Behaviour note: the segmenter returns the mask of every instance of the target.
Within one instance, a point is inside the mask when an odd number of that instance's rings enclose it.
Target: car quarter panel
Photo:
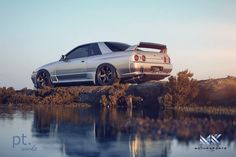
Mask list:
[[[131,52],[129,51],[124,51],[122,52],[115,52],[107,53],[102,55],[92,56],[88,58],[87,65],[87,71],[90,72],[94,73],[94,78],[95,80],[96,71],[100,64],[101,65],[107,63],[112,65],[116,70],[119,78],[123,76],[122,74],[127,73],[130,71],[129,63],[130,61]]]

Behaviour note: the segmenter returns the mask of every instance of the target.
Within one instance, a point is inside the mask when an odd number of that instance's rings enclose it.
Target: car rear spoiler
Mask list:
[[[161,51],[162,52],[166,52],[167,50],[167,49],[166,45],[155,43],[145,42],[141,42],[137,45],[134,45],[128,48],[127,50],[137,50],[139,48],[155,49],[157,49]]]
[[[155,43],[145,42],[140,42],[138,46],[137,44],[137,47],[142,48],[146,48],[157,49],[162,50],[167,48],[166,45],[159,44]]]

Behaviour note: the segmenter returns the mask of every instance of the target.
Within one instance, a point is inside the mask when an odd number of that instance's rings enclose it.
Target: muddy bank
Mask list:
[[[195,107],[209,107],[207,108],[201,109],[215,112],[219,110],[214,110],[214,106],[222,111],[227,112],[232,109],[235,114],[236,102],[236,77],[229,77],[218,79],[203,80],[199,81],[192,79],[188,71],[183,71],[176,77],[170,77],[169,81],[163,82],[162,81],[156,82],[149,82],[142,84],[135,85],[121,84],[116,84],[112,86],[83,86],[65,87],[49,88],[34,90],[25,88],[21,90],[15,90],[12,88],[5,88],[7,87],[0,88],[0,102],[1,106],[39,105],[56,106],[74,106],[85,107],[94,106],[115,107],[119,106],[124,107],[145,107],[168,108],[168,107],[181,109],[184,111],[200,110]]]

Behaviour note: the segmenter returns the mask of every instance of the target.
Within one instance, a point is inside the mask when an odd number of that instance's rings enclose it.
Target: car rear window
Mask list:
[[[105,42],[106,46],[111,50],[114,52],[121,51],[125,51],[128,47],[129,49],[130,45],[122,43],[114,42]]]

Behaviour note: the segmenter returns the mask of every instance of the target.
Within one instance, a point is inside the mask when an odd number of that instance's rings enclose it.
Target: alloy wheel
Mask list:
[[[47,76],[46,72],[40,72],[38,75],[37,79],[37,83],[40,88],[46,86],[47,86]]]
[[[113,79],[113,72],[111,68],[107,66],[103,66],[103,68],[102,66],[98,73],[98,79],[100,79],[100,80],[103,84],[107,84],[113,81],[114,77]]]

